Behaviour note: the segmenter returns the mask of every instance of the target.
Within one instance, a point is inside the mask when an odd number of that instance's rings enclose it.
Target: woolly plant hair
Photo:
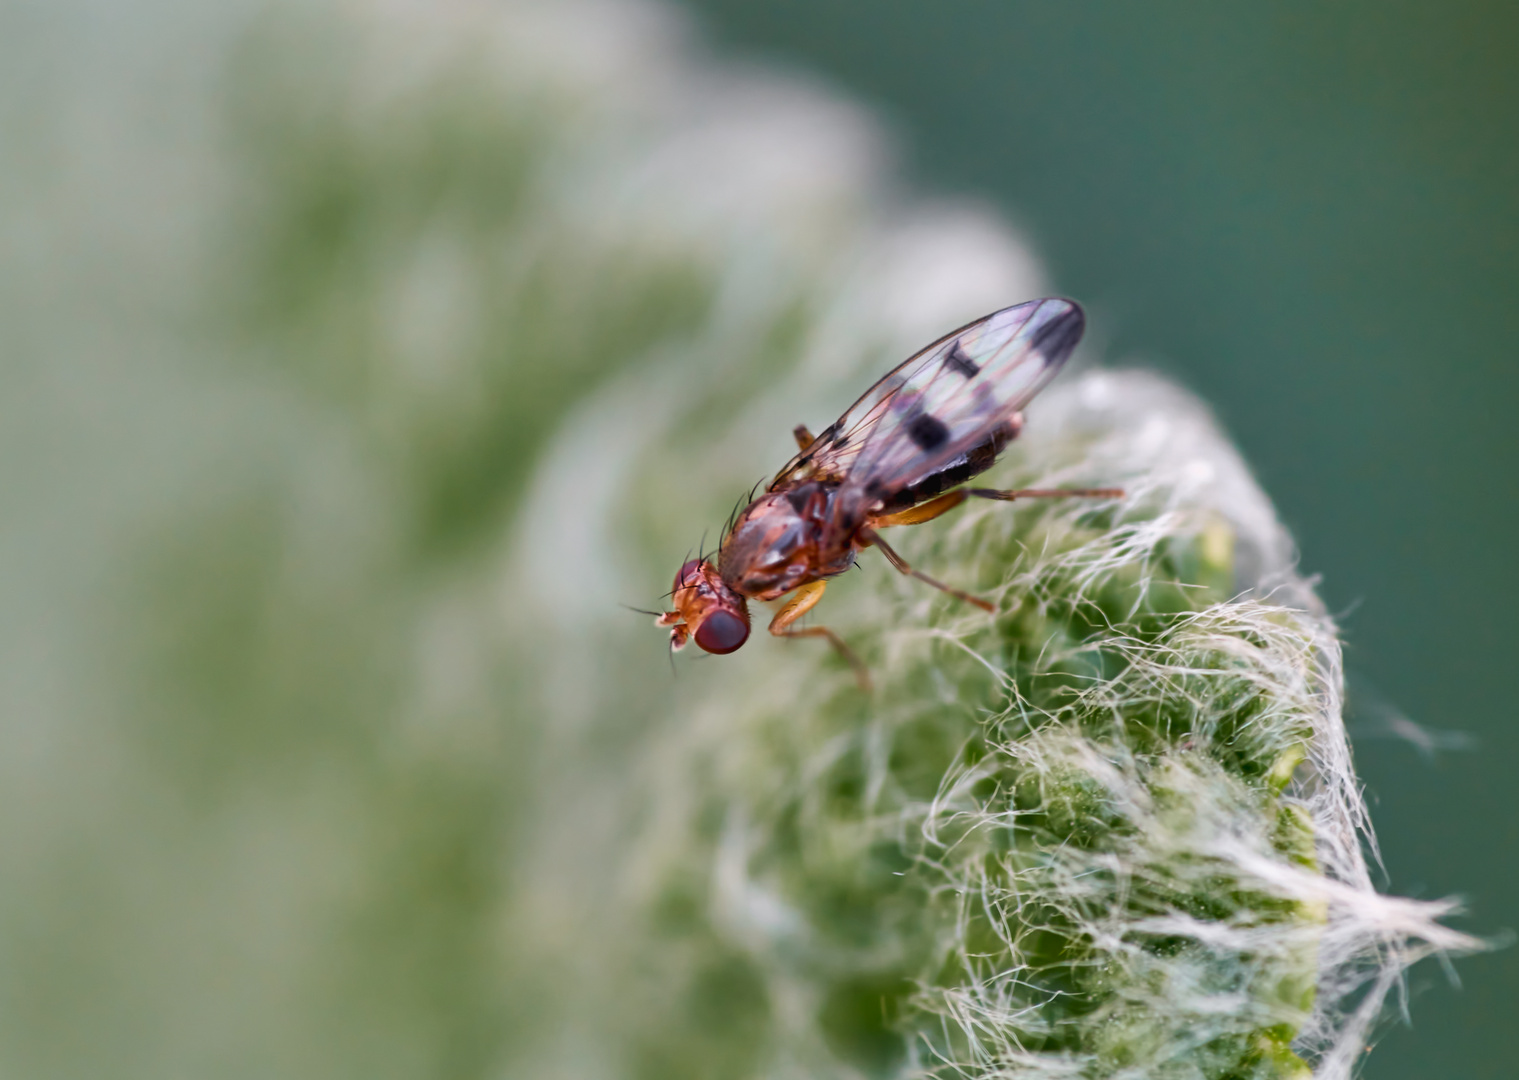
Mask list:
[[[771,1004],[778,1046],[834,1058],[845,1072],[901,1076],[1250,1078],[1348,1075],[1388,990],[1404,966],[1431,949],[1465,949],[1471,942],[1433,921],[1451,908],[1377,895],[1362,852],[1372,841],[1340,717],[1341,673],[1336,628],[1291,562],[1292,548],[1267,501],[1198,401],[1148,373],[1092,371],[1065,379],[1031,406],[1029,428],[988,481],[1003,487],[1123,485],[1124,499],[983,503],[891,537],[911,562],[999,601],[991,617],[865,559],[864,585],[816,612],[865,655],[879,682],[873,696],[858,691],[844,665],[811,642],[770,646],[763,667],[714,690],[662,746],[652,789],[669,808],[637,857],[662,864],[644,896],[653,920],[676,908],[729,944]]]

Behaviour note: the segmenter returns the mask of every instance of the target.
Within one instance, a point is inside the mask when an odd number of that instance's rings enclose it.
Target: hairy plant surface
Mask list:
[[[800,643],[771,644],[763,670],[720,687],[665,747],[658,786],[682,801],[649,857],[670,860],[647,901],[656,924],[682,909],[674,934],[720,931],[752,985],[734,981],[725,992],[771,998],[782,1045],[813,1045],[871,1075],[1274,1077],[1344,1074],[1391,974],[1429,945],[1459,948],[1462,937],[1423,921],[1414,946],[1403,935],[1434,913],[1371,892],[1360,850],[1365,823],[1339,715],[1339,651],[1333,626],[1287,561],[1291,547],[1245,470],[1196,403],[1151,375],[1095,372],[1060,383],[1030,408],[1030,430],[995,475],[998,486],[1124,484],[1122,502],[1029,500],[1012,506],[984,503],[894,536],[914,563],[1000,600],[992,618],[866,560],[867,588],[814,614],[836,626],[877,668],[878,693],[861,695],[837,659]]]

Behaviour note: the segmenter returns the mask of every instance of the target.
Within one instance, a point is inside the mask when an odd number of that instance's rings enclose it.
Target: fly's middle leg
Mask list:
[[[991,602],[950,586],[920,571],[914,569],[871,528],[865,527],[859,534],[861,540],[880,549],[894,568],[904,575],[911,576],[960,599],[975,605],[988,612],[995,612],[997,607]]]

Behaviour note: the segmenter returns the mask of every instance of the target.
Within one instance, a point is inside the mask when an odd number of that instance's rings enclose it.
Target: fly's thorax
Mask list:
[[[720,555],[721,576],[733,590],[752,599],[772,600],[804,583],[846,569],[851,559],[846,544],[845,563],[836,567],[823,545],[832,517],[837,484],[818,481],[807,481],[765,494],[745,508],[724,540]]]
[[[672,644],[679,649],[691,638],[705,651],[720,654],[736,651],[747,639],[751,627],[746,599],[728,586],[712,563],[706,560],[688,560],[676,575],[672,598],[675,611],[662,616],[659,625],[672,628]]]

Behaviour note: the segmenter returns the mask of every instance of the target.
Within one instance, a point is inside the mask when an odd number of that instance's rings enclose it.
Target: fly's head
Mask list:
[[[679,649],[692,639],[704,651],[716,654],[731,653],[743,645],[750,633],[750,619],[745,598],[727,585],[711,561],[694,558],[683,565],[675,578],[672,601],[675,610],[663,613],[656,620],[656,626],[671,629],[671,648]]]

